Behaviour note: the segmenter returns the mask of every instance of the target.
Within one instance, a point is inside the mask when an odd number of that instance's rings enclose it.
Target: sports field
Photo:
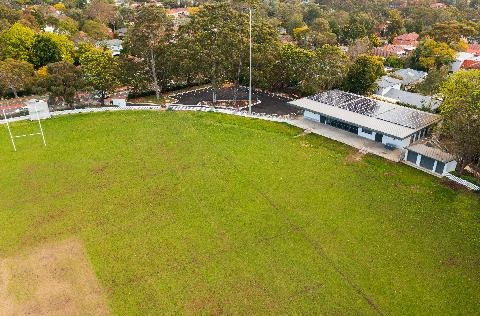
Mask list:
[[[286,125],[209,113],[145,112],[119,112],[61,117],[43,122],[49,147],[43,148],[39,138],[20,138],[17,153],[12,152],[5,126],[0,126],[0,259],[10,263],[26,258],[34,262],[60,248],[65,255],[71,247],[81,256],[83,249],[97,282],[90,275],[83,284],[99,284],[113,314],[317,314],[358,315],[378,314],[399,315],[480,315],[480,198],[471,193],[453,190],[434,178],[409,167],[369,156],[360,157],[349,147],[312,135],[302,135],[302,131]],[[3,296],[20,303],[29,299],[28,282],[16,283],[15,289],[3,282]],[[69,240],[75,240],[73,246],[56,246],[44,251],[33,250]],[[88,270],[86,261],[80,258],[75,264],[78,275]],[[32,127],[31,123],[14,124],[14,131],[20,133]],[[2,277],[0,273],[0,301],[2,297]],[[73,283],[82,278],[69,276]]]

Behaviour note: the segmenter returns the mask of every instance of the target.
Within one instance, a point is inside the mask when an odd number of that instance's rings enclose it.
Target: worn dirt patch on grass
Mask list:
[[[363,160],[363,157],[367,154],[363,151],[357,151],[353,153],[352,153],[346,157],[347,162],[349,162],[354,163],[359,162]]]
[[[91,268],[82,245],[79,240],[69,240],[63,242],[47,245],[13,257],[0,259],[0,315],[110,315],[110,311],[95,275]]]

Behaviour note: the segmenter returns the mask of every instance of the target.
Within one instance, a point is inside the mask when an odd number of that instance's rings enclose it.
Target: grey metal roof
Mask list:
[[[379,88],[385,88],[394,86],[400,84],[402,84],[402,80],[391,77],[386,75],[387,76],[383,76],[375,82]]]
[[[415,69],[405,68],[407,69],[402,69],[398,70],[393,73],[394,75],[402,78],[402,84],[405,85],[409,85],[413,83],[415,83],[422,80],[427,76],[426,72],[414,70]]]
[[[405,139],[417,131],[422,129],[439,121],[441,116],[385,102],[375,100],[361,96],[337,90],[332,90],[319,94],[290,102],[291,104],[300,108],[341,120],[345,122],[363,127],[400,139]]]
[[[416,144],[409,146],[407,149],[410,151],[412,151],[422,155],[436,160],[445,163],[447,163],[455,160],[454,156],[435,147],[431,147],[424,144]]]
[[[384,94],[385,97],[396,100],[402,103],[410,105],[420,109],[427,108],[433,110],[435,110],[439,108],[442,102],[433,98],[429,96],[425,96],[418,94],[396,89],[391,89]]]

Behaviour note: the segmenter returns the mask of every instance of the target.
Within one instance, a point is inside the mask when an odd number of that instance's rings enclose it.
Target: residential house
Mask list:
[[[402,46],[398,45],[387,44],[387,45],[381,47],[377,47],[373,48],[372,53],[372,55],[381,57],[386,58],[390,56],[394,56],[401,57],[407,56],[409,52],[404,48]]]
[[[118,56],[120,55],[123,48],[123,41],[119,39],[110,39],[112,40],[108,40],[98,41],[96,44],[97,47],[105,47],[112,51],[112,56]]]
[[[393,40],[392,44],[395,45],[400,45],[411,48],[412,47],[414,48],[418,46],[419,42],[418,40],[419,38],[419,34],[415,33],[407,33],[409,34],[405,34],[395,37]]]
[[[400,69],[392,73],[393,76],[397,77],[402,80],[402,85],[405,89],[406,88],[410,87],[424,80],[428,74],[425,72],[412,69],[408,68],[404,69]]]
[[[471,67],[474,63],[479,62],[480,62],[480,55],[476,54],[477,53],[465,52],[459,52],[458,54],[457,52],[456,60],[450,65],[450,69],[452,72],[456,72],[462,69],[467,69],[464,67]]]

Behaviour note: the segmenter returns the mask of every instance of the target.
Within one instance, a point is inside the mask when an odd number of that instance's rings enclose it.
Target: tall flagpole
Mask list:
[[[249,114],[253,113],[252,112],[252,10],[250,7],[249,12],[249,65]]]

